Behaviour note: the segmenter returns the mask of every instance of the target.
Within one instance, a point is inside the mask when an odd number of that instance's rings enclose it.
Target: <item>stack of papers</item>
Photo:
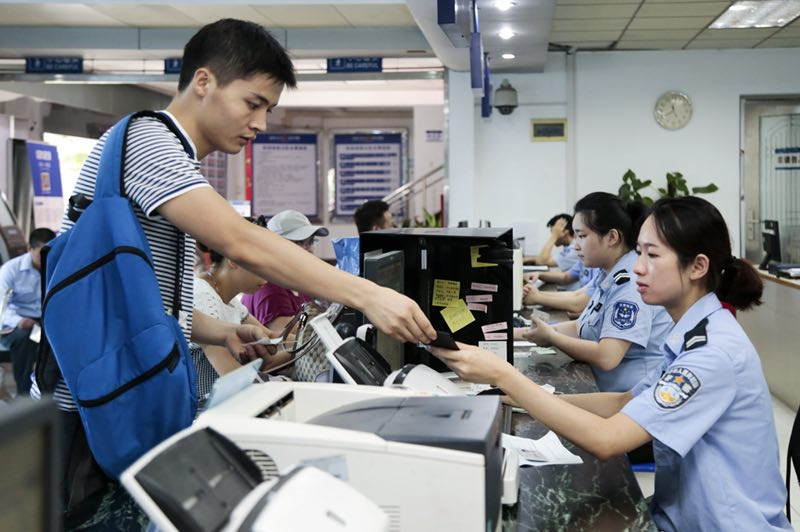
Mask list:
[[[537,440],[502,434],[501,443],[506,450],[518,452],[520,459],[520,466],[539,466],[548,465],[579,464],[583,463],[582,458],[567,450],[554,432],[550,431],[543,437]]]

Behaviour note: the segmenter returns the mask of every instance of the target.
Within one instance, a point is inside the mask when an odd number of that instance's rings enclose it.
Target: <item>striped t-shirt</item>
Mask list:
[[[158,213],[157,209],[166,202],[194,189],[211,186],[199,171],[200,164],[196,157],[196,149],[190,138],[172,115],[162,111],[178,128],[191,151],[191,155],[187,154],[180,140],[158,118],[142,117],[131,123],[127,137],[128,141],[124,171],[124,188],[144,232],[152,253],[155,271],[166,313],[171,313],[176,276],[180,270],[177,254],[179,249],[177,228]],[[193,287],[195,240],[187,235],[181,235],[184,240],[181,291],[181,307],[187,318],[181,323],[188,341],[191,333],[191,320],[193,304]],[[97,143],[83,165],[73,194],[81,193],[91,199],[94,193],[96,176],[102,151],[108,132]],[[53,395],[59,409],[70,411],[77,410],[74,400],[64,381],[60,378]],[[62,218],[61,232],[71,229],[74,224],[66,215]],[[34,384],[32,395],[39,395],[39,391]]]

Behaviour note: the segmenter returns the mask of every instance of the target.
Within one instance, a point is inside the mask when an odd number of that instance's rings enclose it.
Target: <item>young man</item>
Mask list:
[[[267,128],[267,115],[277,104],[284,87],[297,85],[292,64],[284,48],[258,24],[226,18],[201,28],[185,46],[177,95],[162,114],[178,128],[179,137],[155,117],[143,117],[130,124],[123,179],[125,191],[132,203],[153,252],[155,268],[165,308],[171,306],[175,276],[182,270],[181,298],[183,309],[192,308],[195,238],[255,274],[273,283],[360,309],[377,328],[401,341],[432,341],[436,333],[416,303],[401,294],[337,270],[287,240],[242,218],[208,183],[199,171],[199,161],[214,150],[235,154]],[[185,335],[196,343],[225,346],[236,357],[261,355],[242,345],[257,338],[261,334],[255,326],[227,324],[196,311],[183,318]],[[87,159],[74,191],[92,198],[100,153],[106,140],[103,136]],[[62,379],[54,395],[61,410],[75,411],[73,399]],[[118,497],[102,505],[110,514],[94,518],[107,521],[120,530],[129,526],[112,516]],[[62,228],[68,230],[73,224],[65,217]],[[179,246],[177,229],[185,234]]]
[[[40,280],[41,248],[55,237],[55,232],[46,228],[39,228],[32,231],[29,238],[28,253],[5,262],[0,269],[0,298],[5,298],[5,307],[1,318],[3,331],[0,335],[0,348],[9,352],[17,388],[17,397],[28,396],[31,385],[31,375],[38,349],[38,343],[29,338],[34,327],[41,318],[41,285]],[[0,393],[5,391],[0,381]]]
[[[359,234],[369,231],[391,228],[394,226],[389,204],[381,200],[368,200],[354,212],[354,218]]]
[[[571,226],[572,220],[572,216],[565,213],[554,215],[545,225],[550,229],[550,236],[542,248],[539,254],[533,257],[526,257],[525,264],[534,264],[545,265],[553,267],[557,266],[563,271],[568,271],[578,260],[576,253],[572,248],[572,242],[574,233]],[[553,256],[553,248],[557,246],[563,247],[557,255]]]

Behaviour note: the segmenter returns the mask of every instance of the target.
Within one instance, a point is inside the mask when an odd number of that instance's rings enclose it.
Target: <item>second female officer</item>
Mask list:
[[[636,203],[625,204],[615,195],[596,191],[576,202],[573,222],[574,248],[586,267],[600,268],[602,272],[596,281],[590,301],[578,319],[553,326],[548,325],[534,316],[532,328],[522,334],[524,338],[543,346],[554,345],[572,358],[591,364],[600,391],[627,391],[644,378],[658,371],[663,355],[661,348],[667,332],[673,323],[665,308],[646,305],[637,291],[633,266],[636,260],[635,243],[645,212],[644,206]]]

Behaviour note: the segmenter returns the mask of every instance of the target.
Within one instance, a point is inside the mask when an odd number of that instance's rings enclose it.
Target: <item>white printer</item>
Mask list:
[[[504,487],[504,466],[506,477],[505,488],[510,502],[515,502],[518,488],[518,465],[510,453],[511,463],[506,464],[500,441],[502,415],[499,397],[432,397],[394,388],[313,383],[269,382],[248,387],[200,416],[195,423],[198,427],[209,427],[229,438],[264,469],[282,473],[298,465],[315,466],[343,480],[375,503],[390,516],[390,531],[491,531],[499,528],[501,503]]]
[[[289,532],[299,530],[312,530],[316,532],[389,532],[389,517],[371,501],[347,484],[316,468],[308,467],[295,468],[280,476],[259,469],[245,453],[228,439],[211,429],[194,425],[169,438],[141,457],[121,475],[121,482],[159,530],[163,532]]]

